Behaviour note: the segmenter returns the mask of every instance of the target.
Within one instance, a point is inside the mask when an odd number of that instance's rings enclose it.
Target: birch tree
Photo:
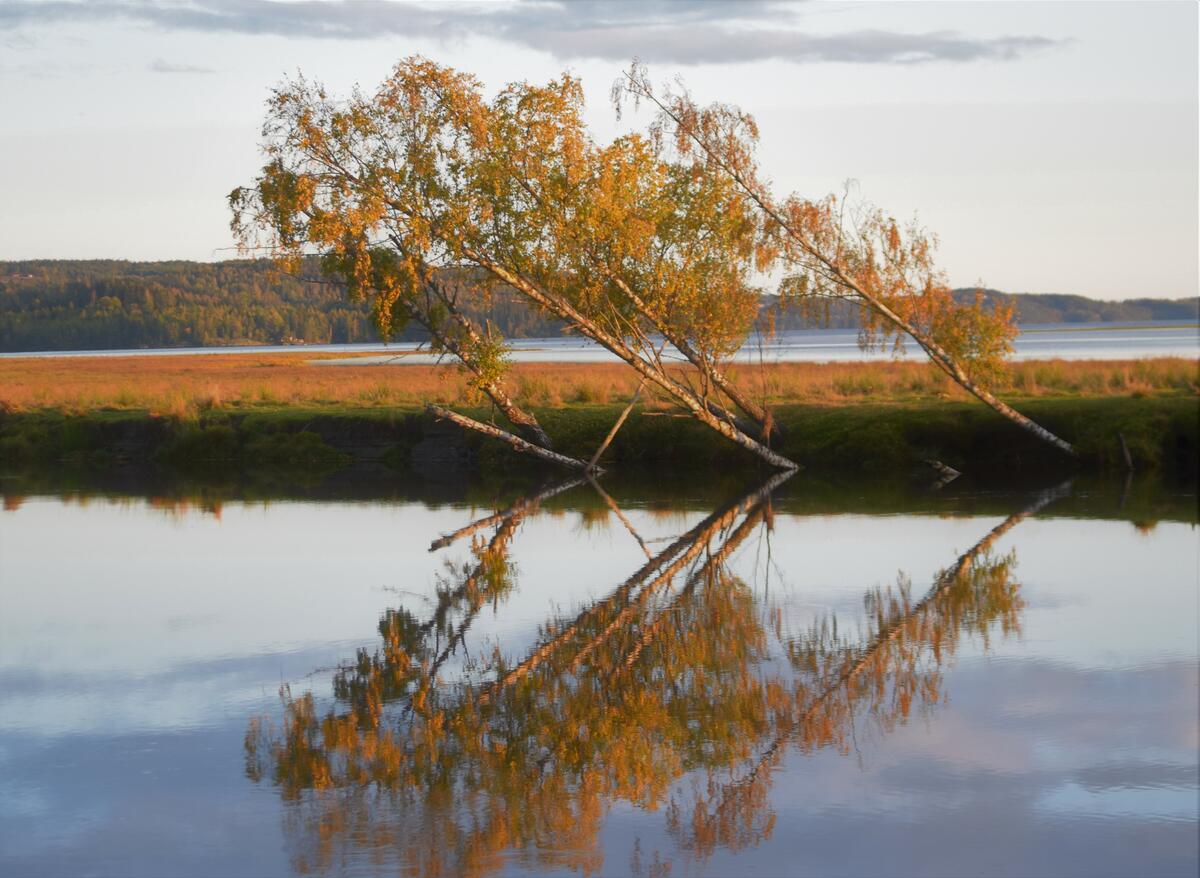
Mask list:
[[[271,93],[262,132],[262,149],[268,161],[253,184],[231,192],[232,228],[242,247],[264,251],[288,267],[309,253],[319,255],[322,271],[344,284],[351,300],[369,300],[377,327],[386,340],[414,321],[428,331],[433,349],[456,359],[471,377],[471,386],[500,410],[523,439],[548,450],[553,445],[534,415],[515,402],[502,381],[507,363],[505,342],[489,327],[480,327],[457,307],[460,295],[488,295],[471,273],[446,272],[459,262],[438,229],[448,224],[463,184],[463,159],[457,151],[449,120],[461,121],[465,108],[424,100],[417,82],[395,79],[371,99],[357,92],[344,102],[331,99],[324,88],[301,77],[282,84]],[[462,74],[440,71],[449,94],[470,92],[475,80]]]
[[[795,194],[778,200],[760,175],[755,154],[759,131],[752,116],[735,106],[720,103],[701,108],[685,90],[655,90],[644,67],[636,63],[614,86],[613,98],[618,110],[626,97],[654,106],[657,114],[652,129],[657,142],[708,171],[724,174],[760,215],[764,246],[774,248],[777,264],[786,274],[780,293],[814,312],[827,300],[849,300],[860,305],[862,346],[902,345],[907,335],[923,350],[935,366],[978,399],[1027,432],[1072,456],[1076,453],[1069,443],[996,398],[985,385],[1002,367],[1017,332],[1011,308],[984,309],[981,299],[965,305],[956,302],[934,259],[936,240],[914,224],[905,227],[879,210],[847,203],[845,198],[829,197],[814,201]]]
[[[414,319],[428,328],[437,346],[457,357],[474,377],[474,387],[492,400],[529,442],[546,449],[550,444],[533,415],[520,408],[504,390],[505,342],[467,319],[439,279],[448,268],[475,279],[479,296],[500,283],[613,353],[697,420],[782,470],[796,467],[753,435],[766,414],[749,427],[709,396],[714,386],[742,408],[717,364],[734,347],[739,323],[728,316],[751,300],[746,278],[753,244],[752,224],[728,221],[718,187],[696,185],[659,161],[637,138],[598,148],[581,122],[582,94],[578,81],[566,76],[540,88],[512,85],[489,104],[475,78],[417,57],[402,62],[375,93],[338,100],[302,78],[286,82],[273,93],[263,133],[268,162],[254,185],[231,193],[235,232],[248,247],[261,243],[284,261],[315,250],[326,269],[345,282],[352,297],[369,296],[382,329]],[[678,347],[700,376],[694,384],[668,369],[648,332],[656,332]]]
[[[533,246],[509,255],[544,285],[563,291],[575,306],[646,358],[660,362],[652,336],[666,341],[697,373],[701,392],[711,412],[727,419],[723,396],[752,422],[738,426],[746,432],[761,433],[769,418],[765,409],[725,377],[722,364],[742,345],[757,315],[759,292],[749,281],[754,270],[762,267],[754,214],[729,179],[689,165],[664,162],[645,137],[631,134],[601,148],[590,140],[582,123],[583,95],[578,81],[567,76],[546,86],[512,85],[497,100],[495,134],[489,147],[497,174],[491,182],[502,195],[504,213],[517,217]]]

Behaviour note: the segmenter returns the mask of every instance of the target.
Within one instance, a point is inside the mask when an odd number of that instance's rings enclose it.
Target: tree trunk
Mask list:
[[[812,257],[832,272],[838,283],[853,292],[877,313],[914,339],[936,365],[961,386],[982,402],[1019,427],[1071,456],[1078,456],[1073,446],[998,399],[989,391],[972,380],[954,358],[932,339],[910,324],[869,291],[846,275],[841,266],[821,254],[770,205],[759,195],[744,185],[736,175],[734,176],[757,204],[795,241]]]
[[[513,434],[491,425],[483,423],[433,404],[426,404],[426,411],[438,418],[448,420],[460,426],[506,442],[516,450],[562,466],[583,471],[589,470],[588,462],[557,453],[529,442]],[[601,468],[595,467],[591,471],[604,472]]]
[[[773,204],[766,190],[720,155],[673,110],[656,97],[648,83],[629,74],[629,91],[637,97],[652,102],[673,125],[688,138],[712,161],[725,172],[756,206],[806,253],[832,273],[840,284],[857,295],[880,315],[914,338],[939,367],[975,397],[1021,428],[1071,456],[1078,456],[1072,445],[1013,409],[973,381],[950,355],[931,339],[923,335],[870,293],[846,275],[839,264],[823,254],[802,234],[796,230]]]
[[[594,467],[614,438],[638,401],[645,384],[644,378],[627,405],[611,428],[606,436],[589,461],[589,468]]]
[[[749,436],[759,435],[764,439],[779,435],[779,430],[765,409],[747,397],[727,379],[715,365],[706,361],[686,339],[673,331],[670,324],[660,319],[637,293],[601,259],[592,254],[593,260],[599,263],[601,270],[627,297],[634,306],[692,365],[703,373],[754,423],[753,428],[733,417],[719,413],[710,403],[710,410],[719,417],[734,421],[739,430]],[[522,186],[529,195],[540,203],[540,197],[532,188],[522,182]]]
[[[788,470],[799,469],[796,464],[768,448],[730,423],[712,414],[705,403],[690,390],[631,350],[624,342],[581,314],[568,302],[555,294],[547,293],[525,279],[515,275],[489,257],[470,248],[464,248],[464,255],[547,310],[572,324],[582,333],[597,342],[631,366],[644,378],[667,392],[682,404],[695,418],[730,440],[778,468]]]
[[[514,402],[499,381],[491,380],[481,385],[480,390],[487,395],[513,426],[519,436],[531,443],[552,451],[553,443],[533,414],[526,411]],[[450,352],[472,372],[478,376],[483,374],[479,364],[464,346],[448,332],[432,325],[433,321],[411,303],[406,303],[410,316],[427,329],[442,348]],[[479,334],[468,318],[460,312],[452,301],[428,277],[423,280],[427,294],[436,297],[465,335],[471,344],[480,342]]]
[[[606,270],[607,275],[627,297],[637,310],[694,366],[711,380],[713,384],[733,402],[755,425],[750,427],[734,418],[726,418],[734,420],[740,430],[750,435],[758,434],[764,439],[771,435],[777,435],[778,431],[766,408],[753,401],[731,382],[727,378],[716,365],[706,361],[685,338],[673,332],[668,324],[655,315],[637,293],[623,279]],[[710,404],[711,411],[714,404]]]
[[[801,235],[791,228],[777,212],[758,201],[764,210],[772,210],[772,217],[790,237],[799,242],[804,249],[834,273],[839,283],[851,290],[880,315],[914,339],[936,365],[961,386],[986,405],[1019,427],[1073,457],[1078,455],[1073,446],[995,397],[992,393],[972,380],[954,358],[932,339],[925,335],[893,311],[883,302],[846,275],[839,265],[818,254]]]
[[[1019,427],[1073,457],[1078,455],[1072,445],[997,398],[990,391],[974,382],[948,352],[897,315],[880,302],[860,291],[860,295],[879,313],[913,338],[934,363],[968,392]]]

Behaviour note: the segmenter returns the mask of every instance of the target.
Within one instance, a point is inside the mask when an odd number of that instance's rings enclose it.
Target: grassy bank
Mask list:
[[[7,412],[0,416],[0,459],[7,465],[59,461],[100,464],[128,461],[153,461],[179,468],[234,467],[274,468],[307,476],[329,473],[357,461],[384,465],[399,470],[510,470],[524,466],[505,445],[433,420],[417,408],[279,406],[245,411],[215,408],[196,416],[165,416],[135,409],[68,412],[52,409]],[[959,401],[871,401],[853,405],[779,404],[774,409],[785,434],[777,448],[812,471],[886,474],[918,466],[924,458],[936,458],[968,473],[1006,474],[1065,471],[1074,465],[979,404]],[[1083,469],[1102,471],[1123,468],[1117,433],[1125,436],[1137,469],[1195,478],[1200,409],[1193,395],[1026,399],[1019,402],[1028,414],[1077,445]],[[668,413],[644,410],[633,416],[615,440],[604,461],[618,468],[753,469],[753,459],[700,424]],[[563,453],[588,458],[616,417],[619,404],[577,404],[536,409],[540,419]],[[486,420],[488,411],[466,409],[468,413]]]
[[[0,462],[9,465],[58,461],[152,461],[183,468],[236,466],[301,474],[326,474],[358,461],[439,470],[520,467],[506,447],[433,421],[421,412],[424,401],[439,402],[488,421],[491,412],[473,405],[462,373],[452,366],[326,364],[304,352],[293,354],[102,358],[0,359]],[[1065,461],[966,395],[926,362],[834,363],[735,367],[734,380],[771,406],[785,433],[777,449],[813,471],[885,473],[934,457],[967,472],[1061,471]],[[1124,435],[1138,468],[1195,475],[1200,381],[1196,360],[1164,358],[1132,361],[1048,361],[1015,363],[997,388],[1002,397],[1077,446],[1088,470],[1123,468],[1117,433]],[[518,364],[507,378],[518,399],[536,412],[561,452],[589,458],[635,387],[635,373],[620,364]],[[605,460],[621,467],[750,467],[748,456],[689,418],[676,416],[672,402],[650,393],[617,438]]]
[[[216,412],[248,412],[287,406],[321,409],[416,407],[426,401],[457,407],[470,403],[465,376],[454,366],[390,365],[323,365],[312,353],[142,357],[0,358],[0,405],[16,411],[48,409],[84,414],[102,409],[137,411],[184,418]],[[844,404],[967,400],[965,392],[926,362],[892,362],[823,364],[801,363],[731,367],[732,378],[755,398],[774,404]],[[1020,399],[1178,395],[1195,397],[1200,387],[1196,359],[1162,358],[1130,361],[1044,361],[1013,363],[1008,374],[993,388],[1000,396]],[[629,399],[637,385],[637,375],[622,364],[545,364],[514,364],[506,382],[519,403],[541,408],[613,404]],[[652,391],[644,398],[648,409],[667,410],[672,404]]]

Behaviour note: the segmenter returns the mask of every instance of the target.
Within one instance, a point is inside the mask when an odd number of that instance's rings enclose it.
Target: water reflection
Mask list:
[[[500,608],[516,587],[517,569],[509,553],[519,525],[547,499],[579,483],[556,485],[433,542],[432,551],[470,537],[470,560],[446,566],[432,611],[424,619],[404,608],[388,609],[378,623],[382,644],[333,674],[334,704],[322,708],[310,692],[295,696],[285,688],[281,725],[255,719],[246,736],[247,775],[276,786],[287,804],[286,828],[296,871],[337,871],[353,859],[422,876],[491,874],[516,857],[528,868],[595,872],[604,864],[601,824],[617,802],[664,814],[667,833],[679,850],[702,861],[719,848],[738,851],[769,838],[776,827],[770,792],[774,768],[788,749],[849,751],[856,736],[889,731],[946,700],[943,672],[964,637],[1005,637],[1019,630],[1023,605],[1012,552],[997,556],[991,547],[1004,533],[1070,491],[1066,486],[1036,496],[941,571],[919,599],[903,573],[893,587],[869,589],[863,596],[864,621],[854,628],[831,611],[794,631],[782,608],[730,569],[726,561],[753,533],[773,530],[772,492],[788,477],[782,474],[715,511],[656,553],[607,495],[602,498],[650,558],[637,571],[573,615],[555,615],[543,622],[537,642],[520,656],[509,657],[498,643],[469,651],[466,634],[483,607]],[[656,854],[657,869],[671,865]]]
[[[1195,875],[1197,856],[1196,502],[1194,488],[1137,477],[1129,486],[1083,478],[1042,514],[973,552],[960,553],[1032,496],[958,481],[943,490],[795,477],[761,502],[746,501],[671,578],[657,582],[717,508],[728,512],[729,484],[670,484],[630,472],[604,480],[608,500],[588,485],[547,485],[514,502],[521,486],[514,478],[463,486],[364,478],[349,485],[264,487],[235,481],[192,488],[171,479],[77,481],[67,472],[0,477],[10,509],[0,514],[0,874],[286,874],[302,869],[352,875],[441,869],[520,874],[591,863],[605,874],[964,874]],[[272,748],[287,743],[278,686],[313,689],[311,748],[327,748],[327,778],[297,779],[283,796]],[[395,779],[376,780],[368,756],[325,745],[322,723],[354,715],[353,733],[392,739],[406,759]],[[441,758],[411,759],[412,733],[439,716],[460,723],[435,739]],[[975,570],[998,567],[954,602],[956,584],[930,594],[965,554]],[[515,749],[511,766],[470,751],[480,737]],[[250,716],[264,717],[250,765],[262,780],[247,781],[245,739]],[[668,556],[622,594],[618,589],[661,554]],[[542,796],[526,786],[544,775],[553,788]]]

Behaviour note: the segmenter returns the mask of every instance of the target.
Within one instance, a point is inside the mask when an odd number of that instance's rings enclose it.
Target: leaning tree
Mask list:
[[[454,356],[471,378],[471,388],[489,399],[524,439],[548,450],[552,443],[534,415],[517,404],[503,385],[504,346],[489,327],[479,327],[459,306],[460,295],[478,295],[479,288],[469,275],[441,270],[456,260],[430,223],[411,221],[413,217],[438,217],[447,213],[453,203],[455,182],[461,187],[461,165],[445,129],[462,114],[458,107],[425,101],[397,77],[372,98],[357,92],[347,101],[332,100],[323,88],[302,78],[283,83],[272,92],[262,132],[262,149],[268,161],[252,186],[236,188],[230,195],[233,231],[242,247],[262,249],[286,266],[295,266],[305,255],[318,254],[323,272],[344,284],[351,300],[369,299],[379,332],[386,340],[414,321],[428,332],[433,350]],[[447,93],[469,93],[475,86],[470,76],[444,72]]]
[[[980,296],[968,304],[958,303],[934,261],[935,240],[914,224],[905,228],[879,210],[856,206],[835,197],[813,200],[794,195],[778,200],[760,175],[755,154],[759,131],[752,115],[727,103],[700,107],[685,89],[654,89],[644,66],[636,62],[613,87],[613,100],[618,112],[626,99],[650,104],[657,112],[651,129],[657,143],[705,172],[725,175],[760,216],[764,247],[773,249],[778,265],[785,273],[781,295],[814,311],[830,300],[851,301],[859,306],[862,329],[860,340],[865,347],[902,342],[906,335],[918,344],[936,367],[981,401],[1023,429],[1070,455],[1076,454],[1072,445],[1002,402],[985,385],[1001,369],[1017,332],[1011,308],[985,308]]]
[[[490,398],[520,434],[517,446],[544,454],[551,444],[533,414],[520,407],[504,389],[505,341],[487,327],[479,327],[459,307],[459,295],[484,296],[501,284],[616,355],[697,420],[776,467],[796,468],[764,442],[769,416],[733,388],[720,367],[748,332],[758,297],[747,281],[760,253],[755,228],[734,185],[700,168],[666,162],[637,137],[600,147],[591,140],[582,121],[583,95],[578,81],[566,76],[543,87],[512,85],[489,103],[475,78],[417,57],[403,61],[372,96],[356,91],[342,101],[302,78],[286,82],[273,92],[263,130],[267,163],[253,185],[230,193],[234,230],[243,246],[261,246],[285,262],[316,252],[324,269],[346,284],[352,298],[368,297],[384,336],[411,320],[427,328],[435,346],[459,359],[479,393]],[[692,377],[663,361],[664,342],[682,352]],[[448,276],[472,280],[451,290],[443,280]],[[559,462],[586,468],[589,464],[554,454]],[[750,418],[738,418],[722,402],[726,399]],[[487,427],[458,416],[464,426]]]

